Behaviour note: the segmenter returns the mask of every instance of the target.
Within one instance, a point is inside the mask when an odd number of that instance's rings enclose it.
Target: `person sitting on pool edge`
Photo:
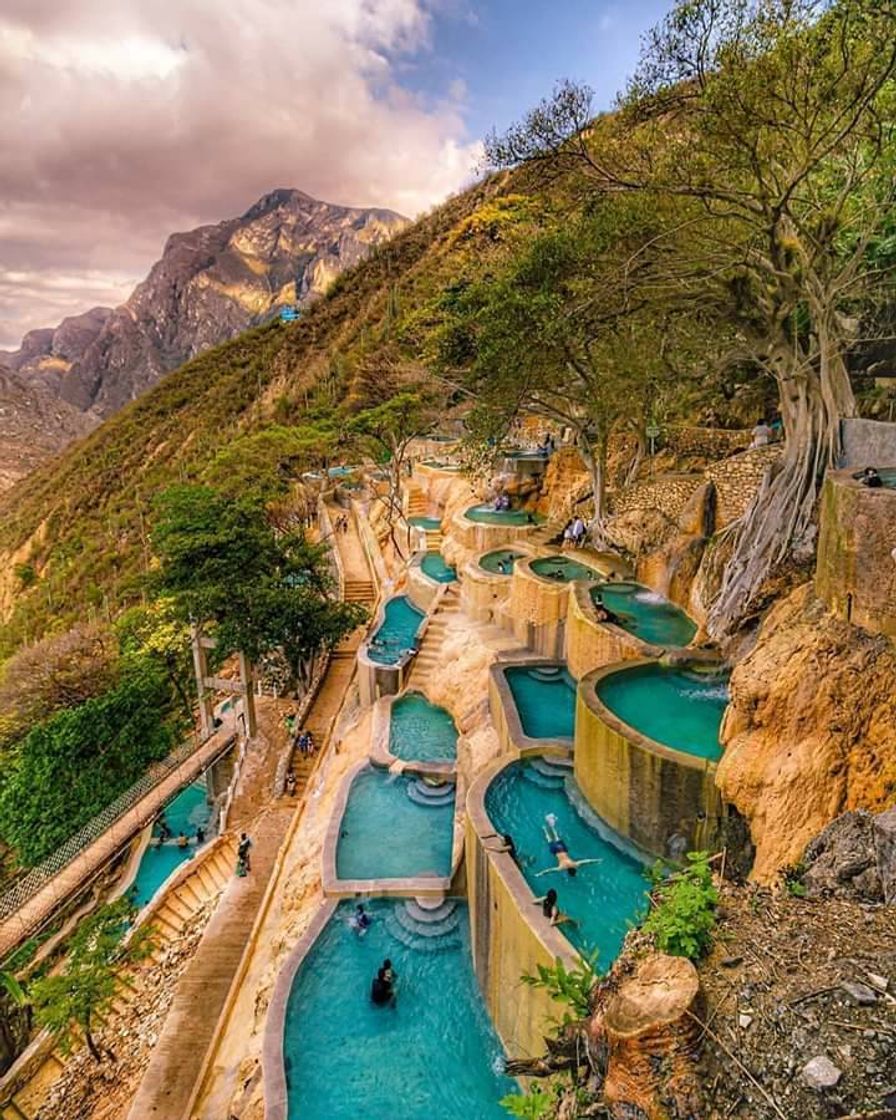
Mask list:
[[[560,836],[556,827],[556,817],[552,814],[547,814],[543,828],[544,833],[549,845],[550,852],[557,859],[557,866],[535,873],[539,876],[554,872],[565,871],[571,877],[575,876],[579,867],[589,864],[601,862],[599,858],[592,858],[576,860],[571,857],[566,844]]]
[[[560,911],[559,907],[557,891],[552,888],[547,891],[546,895],[534,900],[534,904],[541,905],[543,916],[549,920],[551,925],[555,926],[566,923],[566,924],[579,925],[574,919]]]
[[[596,594],[593,599],[597,620],[600,622],[605,622],[619,626],[619,619],[617,615],[606,607],[600,594]]]
[[[508,833],[501,835],[494,833],[482,839],[497,838],[501,840],[503,846],[499,847],[489,847],[485,845],[486,850],[510,855],[511,859],[519,866],[519,856],[512,836]]]

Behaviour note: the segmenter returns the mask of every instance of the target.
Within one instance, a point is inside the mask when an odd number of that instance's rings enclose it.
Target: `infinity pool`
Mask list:
[[[706,673],[652,663],[615,672],[601,679],[596,688],[598,698],[625,723],[655,741],[698,757],[714,761],[721,757],[722,751],[719,741],[719,731],[723,714],[728,702],[728,675],[722,672]]]
[[[576,694],[576,684],[564,666],[513,666],[504,670],[525,734],[537,738],[572,738],[574,733]]]
[[[457,731],[450,713],[443,708],[432,704],[420,693],[410,692],[393,701],[391,711],[390,738],[389,746],[392,754],[405,761],[454,761],[456,757]]]
[[[429,531],[438,531],[441,527],[441,518],[428,516],[413,516],[408,518],[409,525]]]
[[[480,523],[496,525],[516,525],[539,524],[545,520],[541,514],[519,509],[503,510],[495,510],[492,503],[484,503],[470,507],[465,511],[465,515],[469,520]]]
[[[492,574],[509,575],[512,571],[514,562],[525,554],[508,549],[500,549],[484,555],[479,562],[479,566],[484,570]]]
[[[608,582],[591,591],[593,601],[600,599],[607,608],[616,615],[620,626],[630,633],[648,643],[657,645],[682,647],[689,645],[697,631],[697,626],[687,614],[674,604],[649,588],[630,582]]]
[[[130,890],[135,903],[139,909],[147,904],[177,867],[194,855],[197,849],[196,828],[201,827],[208,837],[211,812],[205,781],[200,780],[187,787],[164,807],[163,814],[173,838],[158,847],[150,846],[145,849]],[[186,848],[177,847],[176,839],[182,830],[191,841]],[[157,838],[160,834],[160,821],[153,826],[153,836]]]
[[[446,563],[440,552],[434,551],[429,551],[424,555],[421,565],[422,570],[427,576],[440,583],[448,583],[456,581],[457,577],[456,569]]]
[[[371,661],[381,664],[396,664],[407,651],[413,648],[416,636],[425,616],[423,612],[417,609],[405,595],[390,598],[385,605],[383,620],[369,641],[368,652]]]
[[[594,569],[564,555],[558,554],[533,560],[530,565],[532,571],[537,575],[560,582],[569,582],[575,580],[587,580],[592,581],[601,579],[601,574]]]
[[[286,1012],[284,1051],[290,1120],[472,1120],[508,1120],[498,1101],[517,1086],[498,1071],[504,1053],[482,1004],[471,965],[466,906],[450,901],[431,923],[413,918],[413,901],[377,899],[364,904],[374,921],[361,939],[347,925],[355,903],[343,902],[315,943],[293,981]],[[371,982],[384,958],[389,958],[397,975],[395,1008],[373,1006],[369,996]]]
[[[579,924],[564,923],[559,927],[574,946],[587,955],[598,949],[600,967],[607,968],[617,956],[630,923],[636,922],[645,907],[647,886],[642,865],[606,825],[599,821],[587,806],[569,770],[544,757],[513,763],[499,773],[487,790],[484,806],[495,831],[512,835],[522,871],[535,897],[543,896],[551,886],[557,891],[560,908]],[[574,859],[600,859],[599,863],[582,866],[574,877],[558,872],[538,874],[556,865],[543,830],[547,813],[556,816],[556,829]]]
[[[341,879],[401,879],[421,876],[448,877],[451,872],[455,792],[453,784],[433,787],[419,779],[393,775],[381,770],[365,768],[354,778],[341,824],[336,858],[337,876]]]

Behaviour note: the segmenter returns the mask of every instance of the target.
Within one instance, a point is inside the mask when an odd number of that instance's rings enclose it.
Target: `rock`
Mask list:
[[[807,869],[802,877],[809,896],[831,895],[876,901],[882,897],[882,884],[878,873],[874,837],[874,816],[867,811],[859,810],[842,814],[829,824],[807,847],[804,858]]]
[[[896,805],[875,817],[874,822],[873,835],[877,866],[884,900],[887,904],[896,904]]]
[[[800,1076],[806,1086],[817,1091],[825,1091],[836,1086],[842,1076],[842,1072],[827,1056],[821,1055],[812,1059],[802,1068]]]
[[[873,989],[867,985],[863,983],[855,981],[843,981],[840,986],[858,1006],[869,1006],[875,1004],[877,1000],[877,995]]]
[[[740,1028],[745,1030],[749,1028],[753,1021],[753,1016],[749,1014],[741,1012],[738,1016],[738,1023]]]
[[[887,993],[889,986],[889,982],[887,978],[883,976],[870,972],[865,974],[869,982],[872,986],[882,993]]]
[[[723,968],[735,968],[743,962],[743,956],[733,956],[723,959],[720,963]]]

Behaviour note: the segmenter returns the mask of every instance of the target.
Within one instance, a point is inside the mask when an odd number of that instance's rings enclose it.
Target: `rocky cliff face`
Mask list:
[[[392,211],[341,207],[316,200],[298,190],[271,191],[240,217],[170,237],[161,258],[123,306],[114,310],[98,309],[65,321],[57,329],[30,332],[19,351],[6,357],[10,368],[28,376],[38,376],[66,402],[106,417],[153,385],[161,376],[206,349],[227,340],[271,315],[282,305],[305,302],[321,293],[341,271],[358,263],[375,246],[408,223]]]
[[[37,378],[25,377],[0,364],[0,491],[4,490],[33,469],[38,463],[54,454],[72,440],[87,434],[98,421],[93,414],[81,412],[65,401],[58,398]]]
[[[782,867],[800,861],[810,840],[842,811],[855,809],[882,810],[892,803],[896,790],[896,648],[883,637],[873,636],[832,616],[805,585],[780,602],[766,617],[753,650],[735,669],[731,683],[731,704],[722,731],[725,750],[716,778],[724,797],[747,818],[756,848],[754,878],[770,883]]]

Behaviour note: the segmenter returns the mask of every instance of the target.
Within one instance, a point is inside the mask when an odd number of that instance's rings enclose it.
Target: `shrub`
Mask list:
[[[715,923],[718,894],[713,884],[708,852],[688,854],[689,865],[681,871],[675,872],[658,883],[654,893],[656,905],[644,923],[643,930],[654,937],[656,945],[662,952],[695,960],[704,955],[710,946]]]

